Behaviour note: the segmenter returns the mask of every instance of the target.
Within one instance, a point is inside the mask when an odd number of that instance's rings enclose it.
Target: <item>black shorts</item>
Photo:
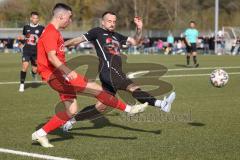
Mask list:
[[[127,90],[127,88],[129,85],[134,83],[131,79],[127,78],[127,77],[122,71],[115,68],[111,67],[111,69],[102,69],[102,71],[100,73],[99,77],[102,84],[103,89],[113,94],[114,95],[116,94],[117,90]]]
[[[36,54],[23,53],[22,58],[22,62],[29,62],[30,61],[32,66],[37,66],[36,61],[37,57]]]
[[[197,48],[196,43],[190,43],[191,45],[190,47],[188,44],[186,48],[188,53],[196,52],[197,50]]]

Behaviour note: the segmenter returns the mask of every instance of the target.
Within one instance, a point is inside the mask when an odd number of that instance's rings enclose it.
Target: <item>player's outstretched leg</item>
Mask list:
[[[57,75],[56,73],[48,82],[49,84],[52,88],[60,93],[65,94],[83,94],[91,96],[93,96],[99,100],[97,101],[99,101],[107,106],[109,106],[119,110],[127,112],[131,115],[136,113],[143,112],[148,105],[148,103],[133,105],[134,106],[129,105],[118,99],[106,91],[104,91],[100,85],[94,82],[88,82],[87,78],[83,76],[79,75],[75,79],[71,80],[66,80],[61,74]]]
[[[86,107],[82,110],[77,113],[73,118],[66,122],[63,126],[63,131],[68,132],[73,126],[77,121],[90,120],[95,119],[99,117],[103,116],[102,113],[105,110],[106,106],[100,102],[99,102],[95,105],[91,105]],[[136,91],[135,93],[133,93],[136,99],[138,99],[139,102],[144,103],[148,102],[150,105],[155,106],[161,108],[162,111],[166,112],[170,112],[173,101],[175,100],[176,94],[177,93],[173,92],[168,96],[163,98],[165,99],[161,100],[158,100],[156,99],[146,92],[142,91],[142,92],[143,93],[139,94],[143,98],[137,97]],[[134,105],[131,109],[133,110],[137,110],[135,112],[135,113],[139,113],[138,112],[137,108],[135,109]],[[131,110],[128,111],[131,112]],[[100,107],[100,111],[99,109]],[[102,107],[102,111],[101,109]],[[139,90],[138,91],[139,93]]]
[[[163,99],[164,100],[159,100],[154,97],[147,92],[143,91],[139,88],[137,89],[132,92],[132,96],[138,100],[139,102],[143,103],[148,102],[149,104],[149,105],[161,108],[162,111],[166,112],[170,112],[171,108],[171,105],[175,99],[176,95],[176,94],[177,93],[173,92],[168,96]]]
[[[77,115],[75,116],[66,123],[65,123],[63,127],[63,131],[67,132],[68,130],[72,128],[73,124],[77,122],[75,121],[91,120],[99,117],[102,116],[102,112],[104,112],[107,106],[111,106],[112,107],[128,113],[128,115],[132,116],[135,114],[140,113],[144,111],[148,105],[148,102],[144,102],[144,103],[131,106],[129,105],[124,104],[124,103],[113,96],[109,93],[105,91],[101,91],[102,87],[95,83],[91,83],[86,86],[86,88],[85,93],[89,93],[94,94],[97,99],[100,100],[95,104],[97,105],[93,105],[85,107],[84,109],[77,113]]]
[[[176,93],[174,92],[173,92],[162,100],[159,100],[155,98],[148,93],[140,90],[139,88],[132,93],[135,98],[140,102],[142,103],[146,103],[146,102],[153,106],[159,107],[162,111],[166,112],[170,112],[171,108],[171,106],[176,97]],[[99,102],[95,105],[91,105],[86,107],[82,110],[77,113],[77,115],[66,123],[64,124],[63,129],[63,130],[67,132],[70,128],[71,129],[76,122],[76,121],[91,120],[99,117],[102,116],[102,113],[104,110],[105,105],[100,102]],[[133,106],[133,107],[130,108],[125,110],[125,112],[129,112],[131,114],[138,113],[140,109],[140,111],[144,111],[144,109],[138,106],[138,107]],[[100,111],[102,110],[98,108],[103,108],[102,111]]]
[[[82,110],[77,113],[74,117],[66,122],[63,126],[63,131],[68,132],[68,130],[70,130],[77,121],[90,120],[96,119],[104,115],[102,114],[106,109],[108,107],[99,101],[95,104],[97,105],[91,105],[86,107]],[[148,103],[146,101],[144,104],[136,105],[134,105],[130,107],[123,110],[122,111],[126,112],[131,116],[137,113],[143,112],[146,108],[148,105]]]
[[[129,115],[133,115],[137,113],[143,112],[146,108],[148,105],[148,103],[147,102],[142,104],[130,105],[128,105],[122,101],[118,99],[106,91],[103,90],[101,86],[94,82],[88,82],[84,91],[82,92],[90,94],[95,96],[98,100],[99,101],[107,106],[109,106],[120,110],[129,113]]]

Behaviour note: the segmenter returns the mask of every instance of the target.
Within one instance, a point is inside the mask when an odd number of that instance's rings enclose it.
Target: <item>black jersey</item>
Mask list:
[[[126,43],[128,37],[122,35],[116,32],[111,32],[99,27],[92,29],[85,34],[84,35],[86,39],[86,40],[91,41],[94,45],[98,56],[101,61],[102,59],[103,64],[102,68],[103,67],[109,68],[111,65],[111,61],[112,57],[121,57],[115,55],[120,55],[120,49],[123,44],[127,44]]]
[[[38,40],[38,39],[42,33],[44,29],[44,27],[40,25],[33,26],[31,25],[25,25],[23,28],[23,34],[25,37],[25,43],[23,49],[23,53],[28,54],[36,54],[37,52],[37,45],[36,47]]]

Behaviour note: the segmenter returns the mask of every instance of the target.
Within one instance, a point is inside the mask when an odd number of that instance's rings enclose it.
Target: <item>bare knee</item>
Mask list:
[[[197,52],[193,52],[193,56],[197,56]]]
[[[87,93],[94,94],[92,95],[97,95],[102,91],[103,91],[102,87],[98,84],[94,82],[88,82],[86,88],[84,92]]]
[[[29,64],[28,62],[23,62],[22,65],[22,71],[26,72],[28,68]]]
[[[127,88],[128,91],[133,92],[137,89],[141,88],[140,87],[133,83],[134,84],[130,84]]]

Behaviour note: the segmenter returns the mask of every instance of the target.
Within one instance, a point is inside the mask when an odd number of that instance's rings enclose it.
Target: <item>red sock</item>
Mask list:
[[[67,114],[66,112],[60,112],[58,113],[51,118],[42,128],[46,133],[48,133],[58,128],[66,123],[70,118]]]
[[[101,93],[100,91],[100,94],[96,96],[97,99],[104,104],[108,106],[110,106],[117,109],[124,111],[126,107],[126,104],[120,100],[110,94],[109,95],[106,91],[102,91]]]

